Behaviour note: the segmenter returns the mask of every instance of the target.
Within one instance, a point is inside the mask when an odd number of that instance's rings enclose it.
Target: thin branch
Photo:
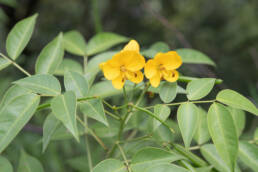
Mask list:
[[[118,142],[117,145],[121,153],[126,165],[129,172],[132,172],[131,167],[130,169],[129,163],[122,148],[119,144]]]

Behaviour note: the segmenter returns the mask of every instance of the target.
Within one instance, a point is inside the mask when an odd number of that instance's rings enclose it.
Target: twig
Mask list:
[[[121,153],[126,165],[129,172],[132,172],[127,159],[124,152],[122,148],[119,144],[118,142],[117,145]]]

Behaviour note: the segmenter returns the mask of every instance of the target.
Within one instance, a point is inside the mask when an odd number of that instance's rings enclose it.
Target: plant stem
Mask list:
[[[171,106],[175,106],[183,104],[189,102],[198,104],[205,103],[212,103],[216,101],[217,100],[206,100],[202,101],[187,101],[174,103],[164,104],[163,105]],[[149,107],[145,107],[145,109],[150,109],[155,107],[153,106],[147,106]]]
[[[85,125],[85,124],[77,115],[76,117],[77,119],[85,128],[95,139],[103,148],[104,150],[108,150],[108,149],[101,139],[89,128],[87,127],[89,126]]]
[[[52,105],[49,103],[44,103],[46,104],[42,104],[37,107],[37,111],[47,108],[48,108]],[[85,97],[77,99],[77,102],[81,102],[84,101],[91,99],[98,98],[95,96],[88,96],[90,97]]]
[[[117,145],[121,153],[126,165],[129,172],[132,172],[127,159],[124,152],[122,148],[119,144],[118,142]]]
[[[4,54],[0,53],[1,56],[8,61],[18,69],[26,75],[29,76],[31,76],[31,74],[24,69],[19,65],[17,63],[10,59],[6,56]]]
[[[106,110],[105,109],[105,113],[117,120],[121,120],[119,119],[121,118],[112,113]]]
[[[92,12],[94,20],[94,24],[96,33],[102,32],[102,28],[100,16],[99,4],[98,2],[100,1],[96,0],[91,0],[92,6]]]
[[[86,74],[87,70],[86,72],[87,69],[88,57],[89,56],[85,55],[83,57],[83,62],[84,74]]]
[[[92,172],[93,167],[92,162],[91,153],[90,146],[88,138],[87,130],[85,127],[85,133],[86,131],[85,138],[86,149],[88,160],[89,168],[90,172]],[[87,123],[87,117],[88,116],[84,115],[84,123],[87,127],[88,124]]]

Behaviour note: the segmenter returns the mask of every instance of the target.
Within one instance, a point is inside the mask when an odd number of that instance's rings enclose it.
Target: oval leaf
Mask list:
[[[60,95],[54,98],[51,102],[51,107],[52,111],[56,118],[62,122],[69,131],[70,131],[77,141],[79,141],[78,131],[76,119],[76,111],[77,103],[75,94],[71,91],[67,91],[62,95]]]
[[[239,109],[234,108],[230,107],[228,107],[228,109],[233,119],[234,124],[237,132],[238,138],[241,135],[243,130],[245,126],[245,112]]]
[[[141,172],[147,169],[148,169],[149,166],[153,165],[157,165],[163,163],[169,163],[182,159],[184,159],[184,157],[180,155],[163,150],[163,149],[151,147],[147,147],[149,148],[145,148],[139,151],[133,156],[131,164],[131,167],[134,172]]]
[[[240,142],[239,145],[239,156],[240,160],[244,162],[245,164],[256,172],[258,171],[258,147],[255,145],[251,144],[247,142]]]
[[[169,117],[170,113],[171,112],[169,107],[165,105],[158,104],[154,106],[154,115],[155,115],[163,121],[165,122],[168,117]],[[154,119],[153,120],[153,130],[155,130],[159,127],[161,123],[158,120]]]
[[[60,33],[57,38],[56,38],[45,46],[37,59],[35,69],[37,74],[48,74],[46,73],[52,74],[56,71],[58,67],[61,63],[63,58],[64,52],[63,46],[62,43],[63,37],[62,33]]]
[[[10,32],[7,37],[6,44],[6,50],[9,56],[14,60],[20,55],[28,43],[32,35],[35,25],[36,19],[38,15],[39,14],[36,14],[32,16],[24,19],[20,21],[14,26]]]
[[[22,151],[21,150],[21,154],[18,168],[17,172],[36,172],[34,171],[40,172],[44,172],[43,166],[41,165],[40,161],[33,157],[27,154],[26,152]]]
[[[31,93],[27,93],[27,94],[16,97],[8,102],[8,103],[1,107],[0,112],[0,154],[15,137],[24,126],[30,119],[33,115],[39,103],[40,97],[37,95]]]
[[[90,39],[86,48],[87,55],[89,55],[89,56],[94,54],[99,53],[108,49],[120,43],[123,43],[128,41],[129,39],[126,37],[112,33],[104,32],[96,35],[92,38]]]
[[[240,94],[235,91],[229,89],[225,89],[225,90],[220,91],[215,99],[229,106],[231,106],[235,108],[240,109],[247,111],[256,115],[258,115],[258,110],[252,102]]]
[[[170,49],[168,45],[166,43],[162,42],[157,42],[153,44],[152,44],[150,48],[141,52],[142,55],[143,53],[143,55],[151,58],[155,58],[154,57],[157,53],[162,52],[164,53],[169,51]]]
[[[125,164],[119,160],[113,159],[107,159],[103,161],[102,161],[94,167],[93,172],[127,172],[127,168],[123,165]]]
[[[178,111],[177,112],[177,118],[179,126],[183,139],[186,148],[188,148],[190,146],[191,142],[196,130],[197,130],[199,120],[198,117],[198,110],[196,106],[192,103],[187,102],[189,103],[180,104]]]
[[[215,80],[217,79],[211,78],[203,78],[201,79],[193,80],[187,84],[186,90],[187,92],[187,98],[190,100],[197,100],[202,98],[209,94],[209,93],[212,89],[215,83]]]
[[[66,71],[64,75],[64,84],[66,91],[74,91],[74,94],[75,92],[77,98],[85,97],[87,95],[88,91],[88,83],[84,76],[76,72],[68,71]]]
[[[0,169],[4,172],[13,172],[13,168],[10,162],[9,161],[9,160],[2,156],[0,156]]]
[[[201,108],[198,108],[199,124],[197,128],[196,132],[194,136],[194,140],[200,145],[204,144],[205,143],[210,140],[210,135],[208,130],[207,119],[207,112]]]
[[[172,82],[164,82],[161,86],[160,88],[159,95],[161,99],[164,103],[168,103],[174,100],[176,96],[177,92],[177,84],[176,82],[170,83]]]
[[[150,167],[143,172],[190,172],[187,169],[177,166],[173,164],[158,164],[160,165]],[[139,170],[138,172],[140,172]]]
[[[80,105],[80,108],[81,112],[89,117],[94,119],[106,125],[107,127],[108,125],[108,123],[104,112],[104,108],[101,100],[99,99],[90,99],[92,100],[88,100],[84,102]]]
[[[14,82],[16,84],[20,86],[30,90],[35,93],[41,94],[45,96],[55,96],[60,94],[61,92],[61,87],[59,82],[54,76],[47,74],[37,74],[39,75],[35,75],[24,78]]]
[[[56,70],[54,74],[59,76],[63,76],[66,70],[67,72],[67,70],[70,71],[76,72],[81,74],[83,73],[83,69],[81,64],[78,62],[74,60],[66,58],[67,59],[63,59],[63,60],[59,66]]]
[[[63,38],[64,44],[64,49],[70,53],[77,55],[82,56],[86,55],[86,42],[80,32],[73,30],[74,31],[70,31],[64,34],[64,40]]]
[[[214,166],[214,168],[221,172],[231,172],[229,167],[226,164],[221,158],[218,154],[214,145],[212,144],[205,144],[207,145],[203,145],[200,150],[202,155],[203,155],[203,156],[208,162]]]
[[[208,122],[208,127],[210,135],[218,153],[228,166],[232,172],[232,169],[233,171],[235,165],[238,151],[238,139],[237,134],[234,123],[232,117],[226,107],[222,105],[217,103],[213,103],[209,109],[207,118]]]
[[[201,52],[193,49],[183,48],[181,49],[177,49],[176,51],[179,55],[180,56],[181,56],[183,63],[202,64],[206,64],[209,65],[216,66],[216,65],[208,56]]]
[[[60,125],[62,123],[58,120],[57,120],[55,116],[52,113],[48,115],[44,122],[43,127],[43,145],[42,152],[46,152],[45,151],[52,137],[55,133],[55,132]]]

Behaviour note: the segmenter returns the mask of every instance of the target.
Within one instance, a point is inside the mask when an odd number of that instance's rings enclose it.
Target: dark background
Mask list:
[[[61,31],[65,32],[74,29],[80,31],[87,40],[100,31],[107,31],[116,33],[136,39],[143,47],[147,47],[158,41],[163,41],[169,44],[171,49],[184,48],[193,48],[202,51],[216,62],[217,67],[215,68],[205,66],[193,65],[184,67],[185,75],[203,77],[215,77],[223,79],[224,83],[220,88],[229,88],[238,91],[250,99],[257,105],[258,101],[258,0],[146,0],[144,1],[134,0],[26,0],[0,0],[0,51],[5,53],[5,41],[7,34],[16,22],[35,13],[39,13],[35,31],[30,42],[21,58],[17,62],[33,74],[34,66],[37,57],[41,49]],[[0,97],[10,85],[11,82],[24,76],[18,71],[13,67],[9,67],[0,72]],[[52,169],[60,170],[65,167],[59,167],[55,164]],[[254,118],[248,118],[249,122]],[[58,151],[51,146],[52,150]],[[34,153],[38,152],[35,147]],[[54,152],[52,156],[57,156]]]

